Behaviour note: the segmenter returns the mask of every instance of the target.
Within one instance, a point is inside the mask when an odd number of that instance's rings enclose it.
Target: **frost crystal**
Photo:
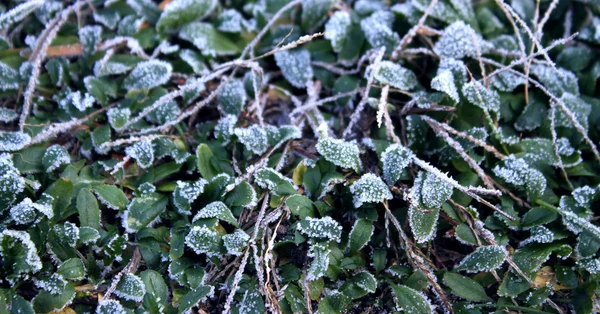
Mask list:
[[[75,107],[78,111],[83,112],[88,108],[91,108],[95,102],[95,98],[87,93],[82,96],[81,91],[75,91],[77,92],[72,92],[68,94],[65,98],[60,99],[58,103],[61,108],[70,113],[69,106],[71,105]]]
[[[74,224],[69,222],[65,222],[64,224],[58,224],[53,226],[52,230],[57,237],[59,241],[73,248],[75,247],[79,238],[80,229]]]
[[[119,281],[115,290],[115,294],[121,298],[127,300],[131,300],[137,302],[141,302],[145,293],[145,286],[141,278],[131,273],[127,273],[122,276]]]
[[[147,140],[143,140],[133,144],[133,145],[126,148],[125,151],[126,155],[136,160],[139,166],[144,169],[149,167],[153,164],[154,160],[154,153],[151,141]]]
[[[507,92],[511,92],[519,86],[525,84],[525,78],[522,77],[514,73],[508,71],[504,71],[499,73],[492,78],[490,82],[493,87],[500,91]]]
[[[179,213],[187,215],[191,214],[191,205],[198,196],[204,191],[204,187],[208,182],[203,179],[198,180],[198,181],[191,183],[181,181],[177,181],[177,186],[173,194],[173,203]]]
[[[267,136],[265,130],[256,124],[254,124],[247,128],[235,128],[234,132],[240,142],[244,145],[247,150],[252,152],[257,155],[261,155],[266,151],[268,147],[268,143]]]
[[[192,69],[196,74],[201,74],[206,72],[207,70],[206,66],[203,61],[203,57],[198,54],[194,51],[189,49],[184,49],[180,51],[180,55],[181,59],[187,63]]]
[[[87,55],[92,54],[96,50],[96,46],[101,42],[102,32],[102,27],[95,25],[93,26],[85,26],[79,29],[78,35],[84,52]]]
[[[469,273],[478,273],[478,272],[495,270],[503,264],[508,253],[506,249],[501,246],[494,245],[490,246],[483,246],[479,247],[473,252],[465,257],[455,269],[458,271],[465,271]]]
[[[373,77],[382,84],[386,84],[398,89],[406,91],[413,89],[417,84],[417,79],[414,73],[410,70],[405,68],[398,64],[394,63],[390,61],[382,61],[377,69],[377,71]],[[366,76],[372,69],[371,65],[367,70],[365,74]]]
[[[156,188],[152,183],[148,182],[144,182],[138,186],[137,191],[140,195],[141,196],[147,194],[152,193],[156,191]]]
[[[431,88],[445,93],[452,99],[457,103],[460,102],[459,93],[458,95],[458,90],[454,82],[454,76],[450,70],[442,70],[437,76],[432,79],[431,84]]]
[[[475,58],[477,55],[477,44],[481,53],[484,53],[492,48],[492,45],[484,40],[474,31],[472,27],[466,24],[462,21],[457,21],[448,26],[445,30],[443,34],[434,46],[434,52],[442,57],[448,58],[461,59],[465,57],[470,57]]]
[[[276,53],[274,56],[277,66],[281,69],[283,75],[290,84],[298,88],[304,88],[313,77],[313,70],[311,64],[311,59],[309,51],[305,49],[297,49],[293,50],[287,50]]]
[[[329,19],[325,26],[325,33],[324,37],[330,41],[333,48],[334,52],[339,53],[341,51],[350,31],[351,22],[351,18],[349,13],[345,11],[336,11]]]
[[[7,12],[2,13],[0,16],[0,29],[7,30],[9,26],[24,19],[28,15],[39,7],[44,3],[44,0],[31,0],[33,1],[28,1],[20,4]]]
[[[400,177],[404,169],[411,163],[414,156],[411,150],[401,145],[396,143],[391,145],[382,153],[381,158],[383,165],[384,178],[387,183],[393,185]]]
[[[114,30],[121,19],[120,15],[116,10],[112,10],[108,9],[110,10],[95,11],[93,15],[95,21],[102,24],[108,28],[112,30]]]
[[[224,221],[230,223],[235,226],[238,226],[237,220],[235,218],[228,207],[224,203],[219,201],[214,202],[210,203],[200,210],[193,218],[192,222],[196,222],[198,219],[213,218],[217,218]]]
[[[28,145],[31,140],[31,138],[28,134],[20,132],[14,132],[0,131],[0,151],[17,151],[23,149],[27,145]]]
[[[19,117],[18,116],[14,109],[4,108],[0,108],[0,122],[2,122],[6,123],[11,122],[17,119]]]
[[[539,171],[530,167],[522,158],[516,158],[513,154],[503,159],[504,166],[502,167],[498,165],[493,168],[493,172],[499,177],[512,184],[525,187],[526,191],[535,195],[541,195],[546,188],[546,180],[543,174]]]
[[[222,42],[225,37],[216,30],[211,23],[193,22],[183,27],[179,33],[179,37],[184,40],[191,42],[206,56],[231,55],[237,53],[237,47],[227,45]]]
[[[99,302],[98,306],[96,309],[95,314],[127,314],[127,313],[123,307],[118,301],[114,300],[107,299],[103,299],[103,300]]]
[[[580,206],[585,207],[590,206],[590,205],[594,198],[596,193],[599,191],[596,187],[595,189],[588,186],[583,186],[573,190],[572,195],[575,200]]]
[[[39,289],[46,291],[52,295],[58,295],[62,293],[64,289],[68,282],[64,279],[62,275],[55,273],[48,277],[38,280],[34,280],[35,286]]]
[[[236,229],[235,233],[225,235],[221,238],[223,238],[224,245],[227,250],[227,254],[231,255],[240,256],[242,253],[243,248],[245,248],[250,238],[247,233],[240,229]]]
[[[298,223],[298,230],[312,238],[331,240],[333,241],[340,242],[341,239],[342,227],[339,223],[327,215],[326,217],[318,219],[318,218],[307,217],[306,219],[302,220]]]
[[[172,70],[171,64],[160,60],[148,60],[150,61],[139,62],[136,66],[123,82],[123,87],[126,89],[150,89],[164,84],[168,82],[171,76]]]
[[[335,139],[328,137],[324,137],[320,137],[316,146],[317,151],[328,161],[343,168],[353,169],[358,172],[362,169],[359,153],[360,155],[360,150],[357,144],[353,142],[349,142],[339,139]]]
[[[70,157],[68,153],[65,148],[57,144],[56,144],[49,147],[44,154],[42,160],[42,164],[46,171],[47,172],[51,172],[63,165],[71,163]]]
[[[353,201],[356,208],[361,207],[365,203],[380,203],[393,198],[393,197],[387,185],[377,176],[371,173],[367,173],[351,185],[350,190],[353,195]]]
[[[363,19],[361,22],[361,27],[369,44],[374,48],[385,47],[388,54],[399,44],[400,40],[399,35],[391,29],[394,20],[394,16],[392,12],[386,11],[377,11],[367,18]]]
[[[470,82],[463,85],[462,91],[467,100],[471,103],[487,111],[500,112],[500,99],[499,94],[495,91],[487,89],[484,85],[477,81],[473,81],[475,82]]]
[[[185,239],[185,244],[193,250],[197,254],[205,254],[209,257],[218,256],[220,255],[219,245],[220,246],[221,239],[216,231],[212,230],[205,226],[193,226]]]

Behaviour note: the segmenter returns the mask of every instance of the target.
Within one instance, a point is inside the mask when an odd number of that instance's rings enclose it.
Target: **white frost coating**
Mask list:
[[[400,41],[399,35],[393,31],[391,27],[394,20],[394,14],[388,11],[378,11],[361,21],[361,29],[363,30],[366,39],[373,48],[385,47],[391,49],[397,46]]]
[[[44,4],[44,0],[31,0],[20,4],[7,12],[0,15],[0,29],[7,30],[9,26],[24,19],[28,15],[43,4]]]
[[[522,247],[530,243],[536,242],[539,243],[550,243],[554,241],[554,234],[551,230],[544,226],[535,226],[530,229],[531,234],[530,237],[521,242],[519,246]]]
[[[146,292],[145,290],[145,286],[141,278],[135,275],[130,273],[125,273],[120,279],[114,292],[120,298],[137,302],[141,302]]]
[[[170,63],[158,60],[148,60],[150,61],[139,62],[136,66],[123,82],[123,87],[126,89],[148,89],[165,84],[169,81],[172,73],[172,67]]]
[[[398,89],[406,91],[413,89],[417,86],[417,79],[414,73],[410,70],[390,61],[381,61],[378,67],[369,66],[365,73],[365,77],[368,78],[371,71],[375,70],[374,79],[383,84],[387,84]]]
[[[247,128],[235,128],[234,133],[240,142],[250,151],[257,155],[261,155],[267,150],[268,146],[267,135],[265,130],[258,125],[254,124]]]
[[[577,262],[578,265],[594,275],[600,273],[600,259],[587,259],[585,260],[581,260]]]
[[[16,205],[11,208],[9,213],[12,220],[18,225],[23,225],[32,223],[37,217],[35,210],[33,206],[33,203],[30,198],[24,198],[20,203]]]
[[[504,71],[497,74],[497,75],[493,76],[490,82],[493,87],[500,91],[507,92],[511,92],[519,86],[525,84],[525,78],[514,73],[508,71]]]
[[[216,231],[212,230],[205,226],[193,226],[185,239],[185,244],[193,250],[197,254],[205,254],[210,257],[220,256],[219,246],[221,239]]]
[[[68,153],[65,148],[57,144],[56,144],[49,147],[44,154],[42,160],[42,165],[46,168],[46,172],[51,172],[53,171],[62,165],[71,163],[70,157]]]
[[[118,11],[114,10],[105,10],[103,11],[97,11],[93,13],[94,20],[97,22],[102,24],[108,28],[112,30],[114,30],[121,19],[121,17]],[[108,6],[107,4],[104,5]]]
[[[292,180],[284,176],[272,168],[266,167],[255,171],[254,178],[257,185],[262,188],[271,190],[275,189],[281,180],[287,181],[293,186]]]
[[[443,70],[437,74],[437,76],[432,79],[431,84],[431,88],[445,93],[453,100],[457,103],[461,101],[458,92],[458,90],[454,82],[454,76],[450,70]]]
[[[239,314],[254,314],[256,310],[256,308],[262,304],[263,300],[259,293],[255,292],[250,292],[250,290],[246,290],[244,294],[243,298],[239,305]]]
[[[327,161],[331,162],[335,165],[344,168],[354,169],[356,171],[360,171],[362,167],[359,155],[360,154],[360,150],[357,144],[353,142],[347,142],[341,139],[335,139],[328,137],[321,136],[316,146],[317,152],[323,156]]]
[[[312,261],[308,271],[307,280],[311,281],[318,279],[324,275],[327,270],[330,260],[330,256],[331,250],[328,244],[319,242],[315,242],[309,241],[309,250],[307,256],[313,258],[313,261]]]
[[[108,121],[112,128],[117,131],[121,131],[122,130],[122,126],[130,119],[131,113],[131,112],[129,108],[118,109],[120,108],[112,108],[107,111],[107,113]]]
[[[176,182],[177,186],[173,194],[173,202],[179,213],[190,215],[190,204],[204,191],[204,187],[208,182],[203,179],[199,179],[198,181],[190,183],[188,182],[178,181]]]
[[[562,206],[564,204],[563,200],[565,197],[564,195],[561,199],[561,205],[560,212],[564,224],[568,230],[576,234],[578,234],[584,230],[585,230],[593,234],[595,238],[600,238],[600,228],[597,226],[591,223],[586,219],[580,217],[569,209]]]
[[[135,159],[139,166],[144,169],[149,167],[153,164],[154,160],[154,153],[151,141],[149,140],[143,140],[133,144],[133,145],[126,148],[125,151],[126,155],[131,158]]]
[[[478,273],[478,272],[495,270],[503,264],[509,252],[504,247],[496,245],[491,245],[489,246],[483,246],[479,247],[473,252],[465,257],[457,267],[456,265],[455,271],[463,270],[469,273]]]
[[[277,66],[281,69],[283,75],[290,84],[297,88],[304,88],[313,77],[313,70],[311,64],[311,59],[309,51],[305,49],[297,49],[293,50],[287,50],[276,53],[274,56]]]
[[[181,50],[179,56],[180,54],[181,59],[187,63],[193,69],[194,73],[199,74],[205,74],[207,71],[205,64],[202,61],[201,57],[198,56],[194,51],[187,49],[183,49],[184,50]]]
[[[557,150],[559,154],[565,156],[569,156],[575,153],[575,149],[571,146],[569,139],[565,137],[561,137],[556,140],[556,142]]]
[[[499,94],[495,91],[487,89],[483,84],[478,81],[473,81],[463,85],[462,91],[467,100],[474,105],[479,107],[487,111],[500,112],[500,98]]]
[[[0,209],[5,209],[16,200],[16,197],[25,189],[25,179],[21,177],[19,171],[14,165],[12,159],[12,155],[3,152],[0,156]]]
[[[215,137],[223,142],[223,146],[229,143],[231,137],[234,133],[234,129],[236,124],[238,120],[237,116],[233,115],[226,115],[220,119],[215,127]]]
[[[359,275],[360,274],[365,274],[367,275],[369,279],[367,280],[361,278],[361,280],[355,280],[356,285],[362,289],[370,293],[374,293],[376,290],[377,282],[375,278],[372,274],[367,271],[363,271],[355,275],[355,277]],[[375,285],[375,289],[374,289],[370,286],[374,283]]]
[[[351,18],[349,13],[345,11],[336,11],[330,18],[325,25],[325,33],[324,37],[330,41],[333,48],[334,52],[338,53],[342,51],[343,45],[347,38],[350,30],[351,22]]]
[[[18,89],[19,87],[19,73],[7,64],[0,62],[0,90],[4,91]]]
[[[26,133],[20,132],[16,132],[0,131],[0,151],[17,151],[22,149],[30,143],[31,137]]]
[[[96,101],[94,97],[87,93],[82,96],[80,91],[70,93],[65,97],[59,100],[58,103],[61,108],[68,112],[69,108],[69,105],[73,105],[78,111],[82,112],[86,110],[87,108],[91,108]]]
[[[34,279],[34,283],[37,288],[45,291],[53,295],[58,295],[62,293],[68,282],[64,278],[64,277],[56,272],[49,277],[42,279]]]
[[[6,108],[0,108],[0,122],[5,122],[3,123],[11,122],[17,119],[19,117],[18,116],[14,109]],[[2,75],[0,72],[0,76]]]
[[[226,9],[220,14],[218,18],[219,22],[217,29],[223,32],[234,33],[239,33],[242,31],[242,27],[244,23],[243,16],[237,10],[233,9]]]
[[[572,112],[573,115],[580,124],[587,130],[589,126],[589,120],[588,118],[592,111],[592,106],[579,97],[575,95],[566,92],[562,94],[560,99],[564,104],[567,109]],[[573,127],[573,123],[565,113],[561,110],[557,110],[555,120],[557,126],[569,127]]]
[[[5,238],[13,238],[7,241],[6,245],[10,248],[17,244],[23,245],[26,250],[26,257],[24,262],[30,267],[30,272],[35,273],[42,269],[42,265],[41,260],[37,254],[37,250],[28,233],[24,231],[20,231],[5,229],[0,234],[0,255],[4,255],[4,244]],[[19,276],[23,274],[24,270],[20,270]],[[9,282],[13,283],[10,279]]]
[[[444,33],[436,43],[434,47],[434,52],[442,57],[448,58],[461,59],[465,57],[469,57],[473,58],[477,57],[477,49],[476,42],[479,47],[479,52],[484,53],[494,47],[490,43],[484,40],[474,31],[472,27],[466,24],[462,21],[457,21],[448,26],[444,31]]]
[[[192,222],[196,222],[199,219],[212,218],[216,218],[232,223],[236,222],[236,221],[232,214],[230,210],[223,202],[219,201],[215,201],[210,203],[200,210],[198,212],[193,218]]]
[[[579,85],[577,76],[572,72],[559,67],[558,70],[559,74],[557,73],[556,68],[541,64],[532,64],[530,68],[530,73],[538,78],[538,79],[548,91],[555,95],[561,95],[564,93],[579,94]]]
[[[247,233],[240,229],[236,229],[235,233],[225,235],[222,237],[224,245],[227,250],[227,254],[238,256],[242,255],[242,249],[246,247],[250,238],[250,237]]]
[[[156,188],[152,183],[148,182],[144,182],[138,186],[137,191],[141,195],[143,195],[155,192],[156,190]]]
[[[127,313],[121,304],[116,300],[104,299],[99,302],[97,309],[96,307],[96,309],[95,314],[127,314]]]
[[[389,146],[382,154],[381,159],[383,166],[384,178],[388,184],[394,184],[400,177],[404,169],[411,163],[414,156],[411,150],[397,143]]]
[[[300,222],[297,227],[300,232],[305,234],[312,238],[326,239],[335,241],[339,243],[341,239],[342,227],[340,224],[329,216],[322,218],[316,218],[308,217]]]
[[[410,190],[410,198],[416,201],[427,209],[441,208],[444,202],[448,200],[451,196],[453,191],[452,185],[442,179],[442,178],[431,173],[420,171],[416,179],[413,186]]]
[[[365,203],[380,203],[393,198],[393,197],[387,185],[378,176],[371,173],[367,173],[351,185],[350,190],[353,195],[353,202],[356,208],[360,207]]]
[[[503,167],[497,165],[492,169],[495,174],[509,183],[519,186],[523,186],[529,192],[540,194],[546,189],[546,181],[544,175],[539,171],[530,167],[522,158],[516,158],[513,154],[503,159],[504,165]]]
[[[220,104],[220,108],[224,113],[229,114],[238,114],[242,111],[245,104],[247,100],[247,95],[242,80],[234,79],[223,86],[221,90],[218,95],[218,99]]]
[[[573,190],[572,195],[575,200],[579,205],[584,207],[589,206],[598,190],[597,188],[592,188],[588,186],[583,186]]]
[[[73,248],[76,246],[79,239],[80,230],[74,223],[68,222],[63,223],[65,224],[60,225],[58,224],[53,226],[53,231],[59,238],[60,236],[60,241],[68,245]]]
[[[96,50],[96,46],[100,43],[102,35],[102,27],[97,25],[92,26],[88,25],[80,28],[78,32],[80,42],[84,52],[87,54],[91,54]]]

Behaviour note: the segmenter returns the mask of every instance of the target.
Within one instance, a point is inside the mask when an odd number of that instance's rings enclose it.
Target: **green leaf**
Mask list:
[[[0,62],[0,90],[4,91],[9,90],[15,90],[19,88],[19,73],[9,65],[3,62]]]
[[[483,287],[477,282],[467,277],[454,273],[449,272],[444,275],[444,281],[447,286],[451,288],[454,293],[464,299],[477,302],[484,301],[488,301],[492,300],[490,299],[485,292]]]
[[[0,255],[2,258],[2,264],[0,265],[3,269],[3,273],[8,282],[14,284],[19,278],[23,277],[27,278],[28,276],[41,270],[42,266],[40,258],[37,254],[37,250],[28,233],[24,231],[18,231],[5,229],[0,234]]]
[[[324,136],[321,136],[316,147],[317,151],[328,161],[343,168],[353,169],[357,172],[360,172],[362,167],[359,155],[360,155],[360,150],[357,144],[352,142],[345,142],[345,141]]]
[[[310,30],[315,28],[321,22],[327,17],[327,13],[330,8],[334,2],[334,0],[307,0],[302,2],[302,8],[301,23],[302,27],[306,30]]]
[[[341,238],[342,229],[341,225],[330,217],[328,216],[322,218],[313,218],[309,217],[306,219],[300,220],[298,224],[298,230],[312,238],[331,240],[339,242]]]
[[[257,155],[265,153],[268,147],[268,140],[266,131],[258,125],[254,124],[247,128],[235,128],[234,133],[237,137],[240,142],[244,145],[247,150]]]
[[[132,200],[124,214],[123,223],[124,227],[128,233],[133,233],[139,231],[142,227],[151,226],[165,209],[169,199],[157,193],[151,193],[140,197],[137,197]]]
[[[191,1],[181,0],[174,0],[167,4],[156,25],[157,30],[161,32],[171,32],[177,30],[188,23],[202,19],[209,15],[215,8],[218,2],[215,0],[195,0]]]
[[[512,257],[514,262],[526,275],[538,270],[549,257],[552,252],[556,252],[558,256],[565,258],[571,254],[572,250],[570,246],[566,244],[554,243],[544,244],[546,243],[534,243],[518,249],[515,252]]]
[[[410,205],[408,213],[410,226],[415,238],[418,243],[423,243],[432,240],[435,236],[436,227],[439,215],[440,208],[430,209],[420,209]]]
[[[374,78],[382,84],[387,85],[402,90],[407,91],[412,89],[416,86],[418,82],[414,73],[410,70],[390,61],[381,61],[380,66],[374,76]]]
[[[429,314],[434,312],[433,307],[428,299],[421,293],[406,286],[400,285],[390,284],[391,288],[394,293],[396,303],[398,307],[403,309],[409,313],[416,314]]]
[[[313,203],[310,199],[302,195],[293,195],[285,200],[286,205],[290,210],[294,214],[298,216],[302,219],[309,217],[314,217],[315,213]]]
[[[154,60],[146,61],[138,63],[128,76],[123,80],[123,88],[128,89],[138,89],[147,90],[164,84],[168,82],[171,76],[172,71],[172,67],[170,63],[158,60]]]
[[[57,294],[52,294],[45,290],[41,290],[36,297],[32,300],[33,308],[36,313],[48,313],[53,311],[57,311],[63,309],[67,305],[72,302],[73,298],[75,295],[75,288],[73,283],[69,283]]]
[[[158,310],[163,307],[167,304],[168,298],[168,288],[162,276],[157,272],[153,270],[147,270],[140,273],[146,292],[143,298],[143,305],[144,309],[150,313],[154,314],[158,314],[162,311]]]
[[[254,178],[257,185],[264,189],[268,189],[276,195],[284,196],[285,195],[297,194],[297,192],[289,178],[285,177],[278,172],[271,168],[263,168],[255,172]]]
[[[349,248],[351,252],[355,252],[361,250],[369,241],[373,233],[374,229],[373,223],[365,219],[357,219],[349,235]]]
[[[247,247],[250,237],[247,233],[240,229],[236,229],[234,233],[228,234],[222,237],[224,245],[227,250],[227,253],[232,255],[239,256],[242,254],[242,250]]]
[[[401,175],[404,170],[412,161],[414,154],[407,148],[398,144],[392,144],[385,150],[381,156],[381,160],[383,164],[384,180],[389,184],[393,184],[400,179]]]
[[[522,219],[521,226],[524,228],[529,228],[546,224],[556,220],[558,216],[556,212],[546,209],[542,207],[534,207],[525,214]]]
[[[237,220],[233,215],[231,211],[224,203],[219,201],[214,202],[210,203],[203,208],[199,210],[197,214],[193,217],[192,223],[199,219],[213,218],[217,218],[224,221],[228,222],[234,226],[239,228]]]
[[[239,115],[242,111],[247,99],[247,95],[242,81],[238,79],[235,79],[228,82],[221,90],[218,95],[218,99],[220,106],[221,110],[226,114],[235,115]]]
[[[193,226],[185,239],[185,244],[193,250],[197,254],[205,254],[210,257],[217,256],[221,255],[221,244],[222,240],[217,232],[205,226]]]
[[[362,207],[363,203],[380,203],[393,198],[393,197],[388,187],[381,179],[381,178],[371,173],[367,173],[351,185],[350,190],[353,195],[353,203],[356,208]]]
[[[83,263],[80,258],[72,258],[63,262],[58,268],[57,273],[63,276],[63,278],[71,280],[80,280],[85,278],[86,272],[85,267]]]
[[[219,174],[216,169],[215,170],[210,161],[214,156],[212,151],[208,145],[204,144],[200,144],[196,150],[197,162],[197,166],[200,173],[205,180],[210,180],[214,177]]]
[[[239,52],[239,48],[229,39],[231,36],[222,33],[216,30],[212,24],[199,22],[193,22],[183,27],[179,33],[179,37],[194,44],[205,56],[214,56],[212,57],[227,55],[233,55]]]
[[[182,297],[181,302],[178,309],[178,313],[181,314],[189,310],[193,307],[204,301],[208,297],[212,296],[214,292],[214,287],[205,285],[202,285],[194,289],[189,292]]]
[[[145,287],[144,283],[141,278],[131,273],[127,273],[122,276],[119,281],[117,285],[115,290],[115,294],[121,298],[127,300],[133,300],[131,301],[141,302],[145,293]]]
[[[44,154],[42,161],[42,165],[46,172],[51,172],[65,164],[70,164],[71,162],[70,156],[64,147],[55,144],[49,147]]]
[[[234,187],[232,191],[226,194],[224,202],[230,206],[252,207],[256,205],[257,201],[256,191],[254,189],[248,182],[242,181],[241,183]]]
[[[300,48],[301,49],[287,50],[279,52],[274,55],[277,66],[280,68],[285,79],[293,86],[297,88],[304,88],[313,77],[313,71],[311,63],[311,57],[308,50]]]
[[[81,223],[81,226],[85,226],[96,229],[100,229],[100,224],[101,216],[99,208],[98,203],[92,192],[88,188],[83,188],[78,193],[76,202],[77,208],[79,215],[79,219]]]
[[[467,223],[462,223],[456,227],[456,231],[455,234],[457,238],[460,242],[476,245],[478,244],[476,235],[475,235]]]
[[[120,210],[125,208],[129,202],[125,194],[122,190],[113,185],[102,184],[94,187],[95,194],[100,202],[110,208],[116,210]]]
[[[466,256],[455,269],[457,271],[465,271],[469,273],[476,273],[478,272],[495,270],[503,264],[508,254],[507,250],[504,247],[496,245],[491,245],[489,246],[483,246],[479,247],[473,252]]]

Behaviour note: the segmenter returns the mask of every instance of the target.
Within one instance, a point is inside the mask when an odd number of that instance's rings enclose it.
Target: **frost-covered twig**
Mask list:
[[[7,30],[9,26],[13,24],[22,20],[32,12],[43,4],[45,0],[31,0],[20,4],[7,12],[2,13],[0,16],[0,30]]]
[[[424,24],[428,16],[432,13],[433,9],[439,0],[432,0],[422,16],[419,20],[417,24],[410,29],[401,40],[397,48],[395,48],[392,54],[392,60],[397,59],[399,52],[404,49],[407,45],[411,43],[413,39],[417,34],[419,30]]]
[[[165,135],[149,135],[147,136],[136,137],[134,136],[128,137],[130,138],[116,140],[114,141],[101,144],[102,148],[110,148],[122,145],[129,144],[141,141],[147,140],[151,141],[158,138],[165,137],[167,136]]]
[[[384,112],[388,111],[387,110],[387,100],[389,92],[390,86],[386,85],[382,88],[376,117],[378,128],[380,128],[383,121]]]
[[[98,50],[105,50],[114,47],[123,43],[125,43],[132,53],[135,54],[144,59],[151,59],[151,57],[147,55],[143,49],[140,45],[138,40],[132,37],[120,36],[115,37],[105,41],[98,45]]]

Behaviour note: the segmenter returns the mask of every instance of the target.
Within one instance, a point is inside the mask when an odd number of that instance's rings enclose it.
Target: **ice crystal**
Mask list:
[[[394,16],[392,12],[386,11],[378,11],[361,21],[361,27],[369,44],[374,48],[385,47],[387,53],[390,53],[399,44],[400,40],[399,35],[392,30],[392,24],[394,21]]]
[[[458,91],[454,81],[454,76],[450,70],[442,70],[437,76],[432,79],[431,84],[431,88],[445,93],[453,100],[457,103],[460,102]]]
[[[33,203],[30,198],[26,198],[18,204],[14,206],[10,209],[10,216],[15,223],[19,225],[23,225],[32,223],[37,217],[37,215],[34,206],[33,208]]]
[[[369,293],[375,293],[377,286],[377,281],[374,275],[373,275],[367,271],[361,271],[353,276],[353,280],[358,287]]]
[[[180,115],[181,111],[179,107],[175,101],[168,101],[160,105],[149,113],[146,119],[154,123],[161,125],[174,120]]]
[[[53,226],[52,231],[56,235],[58,240],[62,243],[67,245],[73,248],[77,245],[77,242],[79,238],[79,234],[80,230],[75,224],[68,222],[63,223],[65,224],[58,224]]]
[[[487,111],[500,112],[500,98],[499,94],[495,91],[486,88],[484,85],[477,81],[473,81],[463,85],[462,91],[467,100],[471,103]]]
[[[31,142],[31,137],[26,133],[18,132],[0,131],[0,151],[17,151],[22,149]]]
[[[237,47],[226,45],[222,42],[225,37],[217,31],[215,27],[209,23],[193,22],[183,27],[179,33],[179,37],[184,40],[191,42],[206,56],[231,55],[237,53]]]
[[[171,64],[160,60],[148,60],[150,61],[139,62],[136,66],[123,82],[123,87],[126,89],[150,89],[164,84],[168,82],[171,76],[172,70]]]
[[[381,160],[383,164],[384,180],[389,184],[393,184],[400,179],[400,177],[404,169],[411,163],[414,156],[411,150],[397,143],[391,145],[383,152],[381,156]]]
[[[329,19],[325,26],[325,33],[324,37],[330,41],[333,48],[334,52],[339,53],[342,49],[346,41],[350,31],[350,27],[352,23],[350,14],[345,11],[336,11]]]
[[[115,290],[115,294],[121,298],[127,300],[131,300],[137,302],[141,302],[145,293],[145,286],[141,278],[135,275],[130,273],[125,273],[120,279],[117,285]]]
[[[99,303],[97,308],[96,309],[95,314],[127,314],[127,313],[121,304],[116,300],[106,299],[102,299]]]
[[[322,218],[316,218],[308,217],[298,223],[298,230],[303,233],[312,238],[330,240],[338,242],[341,240],[342,226],[336,221],[327,215],[326,217]]]
[[[585,186],[577,188],[576,189],[572,191],[572,195],[575,200],[580,206],[585,207],[590,206],[595,196],[598,191],[598,188],[592,188],[589,186]]]
[[[472,27],[466,24],[462,21],[456,21],[450,25],[445,29],[443,34],[434,46],[434,52],[442,57],[448,58],[461,59],[465,57],[469,57],[473,58],[477,57],[477,45],[480,52],[484,53],[493,47],[492,45],[484,40],[474,31]]]
[[[227,254],[236,256],[240,256],[242,254],[242,250],[247,246],[248,241],[250,237],[247,233],[240,229],[235,229],[237,230],[233,233],[225,235],[221,238],[223,238],[224,245],[227,250]]]
[[[541,195],[546,188],[546,180],[543,174],[539,171],[529,166],[526,161],[520,158],[516,158],[513,154],[503,159],[504,166],[500,166],[498,165],[493,168],[493,172],[499,177],[503,179],[508,183],[524,187],[528,193],[531,193],[535,195]]]
[[[221,90],[218,95],[218,99],[220,104],[220,109],[226,114],[235,115],[239,115],[242,111],[247,99],[247,97],[243,82],[237,79],[234,79],[227,83]]]
[[[59,106],[64,110],[70,113],[70,106],[74,107],[80,112],[84,112],[87,108],[91,108],[95,102],[95,98],[87,93],[85,93],[82,97],[82,93],[79,91],[75,91],[77,92],[72,92],[68,94],[63,98],[59,100]]]
[[[216,231],[212,230],[205,226],[193,226],[185,239],[185,244],[193,250],[197,254],[205,254],[210,257],[219,256],[220,254],[219,246],[221,242],[221,238]]]
[[[525,84],[525,78],[514,73],[507,71],[503,71],[492,77],[490,82],[493,87],[500,91],[507,92],[511,92],[521,85]]]
[[[92,26],[85,26],[79,29],[78,33],[80,42],[82,46],[83,50],[85,54],[92,54],[96,50],[96,46],[101,42],[102,32],[102,27],[97,25]]]
[[[579,266],[583,268],[589,272],[589,273],[594,275],[600,273],[600,259],[586,259],[577,262]]]
[[[152,193],[156,191],[156,188],[152,183],[148,182],[144,182],[138,186],[137,191],[138,192],[140,196],[147,194]]]
[[[139,166],[144,169],[149,167],[153,164],[154,160],[154,152],[153,147],[151,141],[147,140],[143,140],[138,142],[137,142],[130,146],[125,149],[126,155],[136,160]]]
[[[360,171],[362,167],[359,155],[360,155],[360,150],[357,144],[353,142],[349,142],[339,139],[335,139],[328,137],[324,137],[320,137],[316,146],[317,152],[323,156],[328,161],[343,168],[353,169],[356,171]]]
[[[65,164],[70,164],[71,160],[69,155],[65,148],[57,144],[47,147],[47,149],[42,158],[42,164],[46,172],[51,172]]]
[[[483,246],[479,247],[473,252],[465,257],[455,269],[458,271],[465,271],[469,273],[475,273],[494,270],[500,267],[504,262],[508,254],[507,250],[504,247],[496,245],[492,245],[490,246]]]
[[[211,13],[215,8],[218,2],[215,0],[175,0],[168,3],[164,8],[164,10],[157,24],[157,29],[161,31],[171,31],[176,29],[182,25],[193,21],[202,19]]]
[[[407,91],[412,89],[416,87],[418,82],[416,77],[414,73],[410,70],[405,68],[398,64],[394,63],[390,61],[382,61],[376,71],[374,78],[382,84],[390,85],[392,87],[402,90]],[[367,75],[369,71],[373,71],[372,66],[370,66],[365,75]]]
[[[254,124],[247,128],[235,128],[234,133],[238,139],[245,147],[249,151],[257,155],[260,155],[267,151],[268,143],[267,136],[265,130],[258,125]]]
[[[198,55],[195,51],[188,49],[184,49],[180,51],[180,55],[181,59],[187,63],[192,69],[194,73],[198,74],[205,73],[207,70],[206,66],[202,60],[203,60],[202,56]]]
[[[355,208],[361,207],[365,203],[380,203],[393,198],[393,197],[387,185],[383,182],[379,176],[371,173],[365,174],[358,180],[351,185],[350,190],[353,195],[353,200]]]
[[[264,306],[264,302],[261,296],[258,292],[252,292],[251,290],[247,290],[244,294],[239,306],[239,314],[254,314],[258,308]]]
[[[192,221],[193,222],[197,221],[198,219],[215,218],[225,221],[235,226],[239,225],[238,224],[236,219],[233,215],[231,211],[223,202],[219,201],[214,202],[210,203],[200,210],[198,212],[194,217]]]
[[[274,57],[277,65],[281,70],[283,75],[290,84],[298,88],[304,88],[313,77],[313,70],[311,64],[311,59],[309,51],[305,49],[296,49],[292,50],[287,50],[276,53]]]
[[[198,196],[204,191],[204,187],[208,182],[203,179],[198,180],[198,181],[190,183],[181,181],[177,181],[177,186],[173,194],[173,203],[179,213],[187,215],[191,214],[191,205]]]
[[[34,11],[36,16],[41,23],[45,25],[55,16],[57,12],[63,10],[63,5],[62,1],[44,1],[43,5]]]

